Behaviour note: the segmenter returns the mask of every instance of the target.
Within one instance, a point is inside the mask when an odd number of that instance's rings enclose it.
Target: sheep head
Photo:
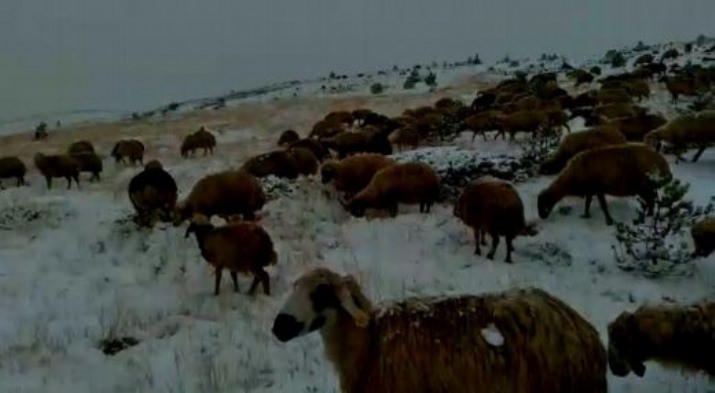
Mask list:
[[[326,184],[330,182],[335,178],[337,171],[337,162],[331,160],[324,163],[321,167],[321,180],[322,184]]]
[[[539,193],[537,200],[538,212],[540,219],[547,219],[557,202],[555,197],[549,189],[546,189]]]
[[[341,276],[336,273],[324,268],[316,268],[304,274],[295,282],[293,291],[273,323],[272,332],[280,341],[285,342],[295,338],[336,324],[341,316],[349,316],[357,327],[364,328],[369,325],[372,308],[371,302],[365,297],[355,279],[351,276]]]
[[[361,193],[359,193],[348,200],[345,200],[343,197],[338,199],[342,206],[352,215],[359,218],[364,216],[366,211],[369,205]]]
[[[193,217],[185,233],[185,238],[189,238],[190,234],[195,233],[198,235],[204,234],[212,230],[214,227],[206,216],[200,215],[197,214]]]
[[[645,357],[640,353],[638,344],[639,340],[638,322],[633,314],[624,312],[608,325],[608,359],[609,367],[614,375],[623,377],[628,375],[631,371],[641,378],[644,375],[646,368],[644,364]]]

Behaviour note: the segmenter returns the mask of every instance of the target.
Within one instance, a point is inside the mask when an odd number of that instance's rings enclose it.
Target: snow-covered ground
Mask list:
[[[540,286],[565,300],[598,328],[605,343],[607,323],[624,310],[633,310],[642,303],[667,299],[683,303],[715,295],[715,255],[697,262],[694,276],[651,279],[623,272],[616,267],[611,246],[615,244],[614,229],[605,225],[600,209],[594,206],[591,220],[580,219],[581,199],[565,199],[548,219],[537,220],[536,195],[551,181],[547,176],[516,183],[529,219],[538,221],[539,235],[515,240],[514,265],[504,264],[504,249],[500,247],[493,262],[474,255],[471,232],[452,216],[451,205],[436,205],[429,215],[419,214],[416,207],[401,207],[397,218],[352,219],[315,178],[300,179],[289,194],[273,199],[264,207],[261,222],[274,240],[280,263],[271,269],[271,295],[246,296],[251,278],[243,277],[240,282],[241,294],[234,294],[226,278],[220,297],[214,297],[211,271],[200,255],[194,239],[184,237],[184,227],[160,226],[151,231],[137,231],[127,217],[132,213],[125,186],[138,168],[118,167],[107,161],[103,181],[95,184],[83,182],[82,189],[64,190],[64,181],[55,181],[56,187],[46,191],[43,180],[33,175],[29,187],[9,187],[0,194],[0,392],[338,392],[336,375],[325,358],[317,333],[282,345],[269,333],[272,321],[290,289],[293,280],[313,266],[324,266],[358,276],[369,297],[380,302],[415,295],[438,295],[494,291],[519,286]],[[649,362],[645,378],[608,376],[612,392],[651,392],[698,393],[712,392],[715,386],[702,375],[665,370]],[[438,167],[454,165],[465,157],[518,157],[518,148],[504,141],[471,141],[471,135],[464,135],[447,148],[428,148],[401,156],[425,160]],[[219,149],[214,157],[176,160],[178,139],[170,147],[155,150],[177,180],[182,197],[203,174],[237,165],[236,158]],[[696,163],[671,164],[676,176],[692,185],[688,197],[702,205],[715,195],[715,151],[710,150]],[[110,357],[97,346],[101,339],[135,337],[139,343]],[[611,198],[611,213],[617,221],[634,218],[637,203],[632,199]],[[225,129],[218,142],[239,141],[249,149],[252,142],[243,129]],[[656,110],[671,113],[662,88],[647,103]]]

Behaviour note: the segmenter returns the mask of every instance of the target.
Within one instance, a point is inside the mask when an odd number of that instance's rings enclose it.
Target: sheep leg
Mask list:
[[[592,196],[594,195],[588,194],[590,195],[586,195],[585,199],[584,212],[582,216],[582,218],[590,218],[590,208],[592,201]]]
[[[597,196],[599,203],[600,206],[604,214],[606,220],[606,224],[609,226],[613,225],[614,222],[609,212],[607,204],[605,199],[605,195],[601,193],[600,192]]]
[[[72,188],[71,187],[72,177],[71,176],[67,176],[66,178],[67,182],[67,188],[68,190]]]
[[[691,161],[692,163],[697,162],[697,161],[706,149],[706,146],[701,146],[700,148],[693,157]]]
[[[513,245],[513,237],[509,236],[505,236],[506,242],[506,257],[505,262],[508,263],[513,263],[513,261],[511,257],[512,251],[514,250]]]
[[[230,273],[234,288],[234,291],[238,293],[239,291],[239,289],[237,277],[237,272],[235,271],[231,271]]]
[[[217,296],[219,295],[219,291],[222,275],[222,268],[218,267],[215,270],[215,282],[214,295]]]
[[[270,295],[270,289],[269,276],[267,272],[261,268],[258,268],[254,273],[254,279],[251,286],[249,290],[249,295],[254,295],[257,288],[259,281],[262,285],[264,290],[265,295]]]
[[[51,189],[52,182],[52,178],[49,176],[45,176],[46,180],[47,188],[50,189]]]
[[[475,249],[474,254],[477,255],[481,255],[480,240],[480,233],[481,231],[477,229],[473,229],[473,234],[475,241],[476,246]],[[483,231],[482,234],[481,239],[485,239],[485,234]]]
[[[396,202],[389,202],[387,205],[387,210],[390,216],[395,218],[398,212],[398,203]]]
[[[486,233],[487,232],[483,231],[481,233],[481,245],[487,245],[487,238]]]
[[[488,259],[492,260],[495,254],[496,249],[499,243],[499,235],[493,233],[491,234],[492,240],[492,244],[490,250],[487,255]]]

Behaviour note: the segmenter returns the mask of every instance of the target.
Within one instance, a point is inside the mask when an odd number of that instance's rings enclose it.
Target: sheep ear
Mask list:
[[[355,279],[351,276],[344,276],[341,282],[337,295],[341,305],[350,315],[353,319],[356,326],[363,328],[367,327],[370,321],[370,317],[367,313],[371,310],[363,310],[355,303],[354,298],[358,298],[359,299],[364,298]]]

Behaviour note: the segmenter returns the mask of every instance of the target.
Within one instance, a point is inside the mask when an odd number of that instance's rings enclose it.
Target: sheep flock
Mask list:
[[[685,232],[695,274],[657,279],[622,272],[612,260],[616,225],[634,220],[640,199],[649,215],[658,191],[652,175],[689,182],[688,197],[703,205],[715,197],[715,106],[700,101],[715,94],[715,69],[709,47],[670,44],[628,54],[627,66],[600,71],[587,62],[579,67],[470,68],[443,87],[423,91],[342,96],[318,87],[315,97],[293,97],[199,109],[155,119],[138,118],[73,126],[2,136],[0,146],[0,391],[333,392],[353,393],[408,392],[715,392],[715,243],[714,217],[704,217]],[[527,148],[556,140],[543,156],[527,158]]]

